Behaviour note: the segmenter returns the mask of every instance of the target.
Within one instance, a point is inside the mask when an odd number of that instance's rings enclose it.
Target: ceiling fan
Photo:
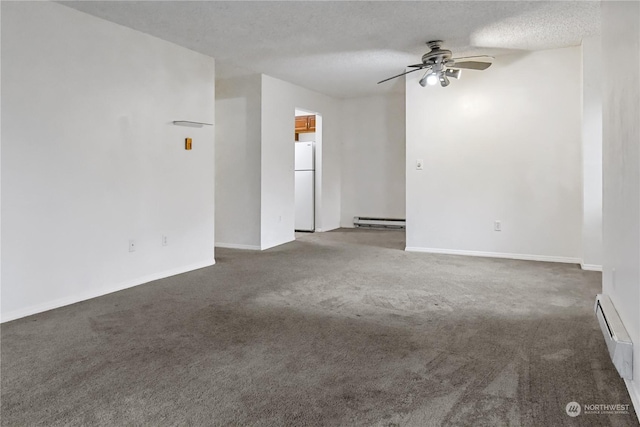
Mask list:
[[[491,66],[491,62],[469,61],[458,62],[464,60],[476,58],[485,58],[494,59],[490,56],[484,55],[456,58],[452,58],[452,51],[440,48],[443,42],[439,40],[426,42],[431,51],[422,56],[422,63],[406,66],[414,69],[383,80],[377,83],[379,84],[410,73],[421,70],[427,70],[419,82],[421,86],[434,85],[439,82],[443,88],[450,84],[449,78],[459,79],[462,69],[485,70]]]

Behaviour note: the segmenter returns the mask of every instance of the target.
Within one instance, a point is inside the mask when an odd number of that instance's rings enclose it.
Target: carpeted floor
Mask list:
[[[628,414],[567,416],[564,408],[570,400],[583,404],[632,404],[623,383],[612,366],[592,310],[595,295],[600,291],[600,273],[582,271],[575,265],[411,253],[405,253],[403,231],[339,230],[326,233],[300,234],[297,241],[263,252],[216,249],[217,265],[1,325],[2,426],[98,425],[381,426],[610,426],[638,425],[631,405]]]

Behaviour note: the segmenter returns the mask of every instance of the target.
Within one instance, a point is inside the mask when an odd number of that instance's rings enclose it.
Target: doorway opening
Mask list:
[[[296,107],[295,111],[294,148],[294,170],[295,190],[294,197],[295,203],[294,232],[308,232],[321,231],[321,207],[322,179],[322,116],[317,112]]]

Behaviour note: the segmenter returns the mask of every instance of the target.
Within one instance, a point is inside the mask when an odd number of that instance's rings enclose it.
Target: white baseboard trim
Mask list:
[[[582,270],[591,271],[595,271],[602,272],[602,265],[588,264],[580,263]]]
[[[43,303],[38,304],[6,313],[2,313],[1,323],[7,322],[35,314],[43,312],[84,301],[133,287],[156,280],[211,266],[215,264],[215,260],[209,260],[191,264],[186,266],[159,272],[123,282],[110,286],[92,290],[84,293],[61,298]]]
[[[413,247],[406,246],[405,251],[439,254],[456,255],[471,256],[480,257],[499,258],[536,261],[551,262],[563,263],[580,264],[581,260],[580,258],[539,255],[504,253],[477,251],[446,249],[433,248]]]
[[[276,243],[273,243],[269,245],[265,245],[261,247],[261,250],[265,250],[277,247],[285,244],[290,243],[295,241],[295,236],[293,239],[280,242]]]
[[[241,244],[227,243],[215,242],[215,247],[234,249],[253,250],[261,250],[261,247],[257,245],[249,245]]]
[[[637,388],[632,381],[624,379],[624,381],[632,401],[638,421],[640,422],[640,383]],[[636,383],[638,382],[636,379]]]
[[[216,248],[238,249],[244,249],[252,251],[260,251],[263,249],[259,246],[255,245],[243,245],[236,243],[220,243],[216,242]]]

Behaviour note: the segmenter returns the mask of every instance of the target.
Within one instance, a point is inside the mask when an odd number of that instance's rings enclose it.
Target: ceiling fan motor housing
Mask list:
[[[442,40],[433,41],[427,42],[427,45],[431,48],[431,52],[425,53],[422,57],[422,63],[425,64],[431,63],[432,64],[439,64],[443,63],[451,58],[452,54],[451,50],[441,49]]]

